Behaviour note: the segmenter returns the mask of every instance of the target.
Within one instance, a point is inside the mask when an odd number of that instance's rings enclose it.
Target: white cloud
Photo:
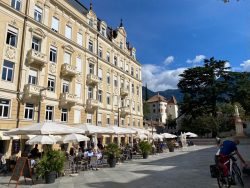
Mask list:
[[[174,56],[169,56],[164,60],[164,64],[167,65],[168,65],[174,62]]]
[[[226,68],[230,68],[231,66],[229,62],[226,62],[224,66]]]
[[[147,83],[148,88],[154,91],[162,91],[168,89],[176,89],[180,78],[179,75],[180,74],[187,68],[178,68],[174,70],[168,70],[164,68],[161,66],[159,66],[151,64],[146,64],[142,66],[142,78],[144,85]]]
[[[189,59],[188,58],[186,62],[189,64],[197,64],[203,61],[203,60],[207,57],[203,55],[198,55],[193,59],[191,60]]]
[[[243,71],[250,71],[250,59],[245,61],[241,64],[240,65],[242,68],[243,66]]]

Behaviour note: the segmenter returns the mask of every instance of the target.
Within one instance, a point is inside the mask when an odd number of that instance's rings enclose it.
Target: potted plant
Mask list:
[[[54,183],[57,175],[57,173],[59,173],[64,169],[64,165],[66,157],[65,158],[65,153],[64,153],[60,151],[52,150],[48,150],[43,156],[41,160],[38,162],[37,169],[37,174],[45,178],[45,182],[49,184],[50,183]]]
[[[105,153],[108,157],[107,161],[110,166],[111,167],[115,167],[116,165],[116,160],[120,155],[121,152],[117,144],[113,143],[111,143],[107,145],[105,149]]]
[[[152,150],[152,148],[151,144],[147,141],[140,141],[139,143],[139,147],[142,153],[143,157],[143,159],[147,159],[150,151]]]
[[[167,144],[169,151],[170,152],[174,152],[175,142],[173,140],[169,140],[168,142],[167,140]]]

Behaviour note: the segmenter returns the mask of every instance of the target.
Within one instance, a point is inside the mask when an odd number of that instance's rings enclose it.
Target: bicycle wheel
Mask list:
[[[220,172],[219,176],[217,178],[217,182],[219,186],[219,188],[230,188],[231,186],[231,182],[229,177],[225,177],[224,178],[223,173]]]
[[[239,168],[235,162],[232,167],[233,172],[236,177],[237,182],[243,187],[244,187],[244,183],[241,176],[241,172]]]

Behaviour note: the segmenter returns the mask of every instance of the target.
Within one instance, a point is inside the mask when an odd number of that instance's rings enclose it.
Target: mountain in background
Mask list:
[[[168,89],[164,91],[162,91],[154,92],[149,89],[147,89],[148,95],[148,99],[153,96],[158,94],[158,93],[163,96],[167,99],[169,99],[173,96],[175,96],[176,99],[178,103],[182,102],[183,98],[183,94],[181,93],[179,89]],[[142,89],[142,94],[143,100],[146,100],[146,87],[143,86]]]

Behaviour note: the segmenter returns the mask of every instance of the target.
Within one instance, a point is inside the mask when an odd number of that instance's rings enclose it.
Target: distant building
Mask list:
[[[146,116],[145,114],[145,119],[148,120],[156,121],[163,124],[166,124],[168,119],[176,119],[178,116],[178,107],[177,102],[174,96],[172,96],[169,100],[162,96],[158,94],[152,97],[148,100],[145,102],[148,104],[149,112]]]

